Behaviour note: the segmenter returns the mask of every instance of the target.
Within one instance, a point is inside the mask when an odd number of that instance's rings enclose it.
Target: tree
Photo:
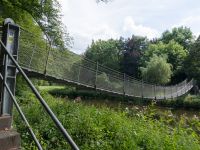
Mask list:
[[[159,42],[156,44],[150,44],[148,48],[149,49],[145,51],[145,59],[142,61],[148,61],[154,54],[158,56],[167,56],[167,62],[171,64],[172,64],[174,73],[175,73],[182,69],[183,63],[185,59],[188,54],[187,50],[185,49],[179,44],[173,40],[171,40],[168,44],[162,43],[164,42]]]
[[[16,23],[17,23],[21,26],[26,28],[28,30],[32,30],[32,32],[35,31],[32,26],[38,26],[49,39],[49,40],[53,41],[54,46],[59,46],[60,48],[64,48],[65,46],[70,44],[71,39],[65,29],[64,26],[61,21],[60,8],[59,2],[56,0],[39,0],[41,1],[35,0],[7,0],[4,0],[0,1],[0,7],[2,11],[0,11],[0,18],[2,19],[9,18],[7,17],[14,19]]]
[[[96,62],[98,61],[100,64],[104,65],[113,69],[117,69],[118,70],[120,69],[119,64],[120,60],[119,55],[121,50],[121,46],[118,40],[117,40],[110,39],[106,41],[102,40],[99,40],[95,42],[93,40],[92,43],[87,49],[84,55],[85,55],[85,57]]]
[[[172,73],[171,68],[171,64],[167,63],[167,62],[166,58],[160,56],[154,55],[153,56],[148,63],[147,61],[146,63],[146,67],[142,67],[140,68],[141,70],[143,79],[145,79],[147,81],[157,84],[165,84],[169,82],[171,78]]]
[[[195,42],[189,54],[184,63],[184,69],[187,75],[191,78],[193,78],[197,80],[199,85],[200,85],[200,35],[197,40]]]
[[[121,63],[121,70],[127,74],[133,76],[138,77],[138,71],[140,64],[140,60],[148,46],[148,39],[145,37],[137,36],[134,35],[130,38],[126,39],[120,38],[121,44],[122,42],[123,55],[122,59],[120,65]]]
[[[163,32],[161,37],[160,40],[161,41],[166,44],[167,44],[172,40],[173,40],[179,44],[185,48],[183,49],[189,50],[194,41],[194,37],[192,31],[191,32],[190,28],[185,27],[181,26],[182,27],[177,27],[173,28],[171,32],[168,30],[167,30],[164,32]]]

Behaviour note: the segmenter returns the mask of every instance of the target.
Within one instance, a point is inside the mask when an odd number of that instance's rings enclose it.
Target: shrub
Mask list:
[[[173,127],[164,121],[155,119],[155,117],[150,117],[155,113],[148,112],[147,114],[130,109],[116,111],[105,107],[99,108],[92,106],[86,106],[80,103],[71,102],[61,98],[55,98],[42,91],[42,95],[69,133],[81,149],[114,149],[118,150],[141,149],[153,150],[162,149],[195,149],[193,150],[200,149],[200,145],[198,139],[199,137],[193,129],[189,127],[185,128],[184,120],[177,122],[177,125]],[[36,134],[45,149],[69,149],[69,146],[64,139],[59,131],[55,127],[52,122],[43,110],[32,94],[28,94],[24,97],[21,97],[21,106]],[[21,133],[22,141],[22,145],[24,149],[36,149],[34,144],[21,120],[15,111],[14,120],[17,130]]]

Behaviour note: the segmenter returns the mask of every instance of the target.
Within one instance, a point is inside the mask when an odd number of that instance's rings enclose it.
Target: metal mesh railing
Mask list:
[[[63,80],[87,86],[88,87],[96,88],[98,90],[106,91],[119,94],[124,95],[135,97],[140,97],[154,99],[154,98],[159,99],[172,98],[180,96],[188,92],[193,86],[193,80],[189,81],[185,80],[177,85],[171,86],[161,86],[148,83],[136,79],[132,77],[102,65],[83,57],[73,54],[68,51],[58,51],[58,49],[49,43],[47,39],[45,39],[43,35],[40,35],[40,38],[34,36],[26,31],[22,31],[20,39],[19,58],[19,62],[23,67],[35,72],[43,74]],[[41,38],[43,40],[37,40]]]

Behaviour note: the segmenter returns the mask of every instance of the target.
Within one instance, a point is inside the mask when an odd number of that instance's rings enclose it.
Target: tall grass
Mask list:
[[[111,149],[116,150],[161,150],[159,149],[168,150],[196,150],[200,149],[199,136],[200,129],[199,118],[197,117],[190,120],[183,115],[179,121],[167,112],[162,115],[159,115],[150,107],[141,112],[134,109],[124,109],[118,108],[117,111],[106,107],[97,108],[94,106],[86,106],[80,103],[75,103],[66,99],[53,97],[43,90],[42,95],[64,126],[81,149],[86,150],[95,150],[99,149],[103,150],[107,150]],[[31,93],[27,92],[20,96],[19,99],[23,110],[35,132],[45,150],[46,149],[54,149],[61,150],[70,149],[69,145],[66,142],[59,131],[55,127],[48,115],[44,111],[35,98]],[[25,126],[16,111],[14,113],[14,125],[21,134],[22,140],[22,145],[23,149],[36,149],[34,142],[30,137]]]

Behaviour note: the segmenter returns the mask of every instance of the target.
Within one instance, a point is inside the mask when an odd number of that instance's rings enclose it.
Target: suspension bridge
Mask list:
[[[148,83],[144,81],[135,79],[133,77],[108,67],[102,65],[97,62],[92,61],[80,56],[75,57],[76,61],[71,59],[72,55],[67,55],[63,53],[58,52],[59,49],[53,48],[52,47],[47,39],[43,38],[43,43],[47,43],[39,46],[36,41],[34,42],[33,34],[31,37],[29,32],[22,30],[21,33],[19,49],[19,57],[18,61],[20,65],[26,73],[30,76],[43,78],[52,81],[56,81],[67,84],[71,84],[75,86],[80,86],[88,88],[97,90],[103,92],[131,97],[139,97],[149,99],[163,100],[164,99],[175,98],[183,95],[189,91],[193,86],[193,80],[188,81],[187,79],[178,84],[170,86],[162,86]]]
[[[1,94],[1,115],[0,120],[5,120],[0,122],[0,137],[6,133],[1,134],[1,130],[5,128],[10,128],[11,121],[10,120],[12,113],[12,104],[14,104],[25,122],[39,150],[42,148],[21,109],[14,95],[15,91],[16,74],[17,70],[24,78],[42,105],[73,149],[78,149],[78,146],[74,142],[62,125],[41,96],[28,77],[34,77],[75,86],[80,86],[88,89],[95,90],[112,94],[133,97],[137,97],[149,99],[163,100],[171,98],[175,98],[183,95],[190,91],[194,84],[194,80],[185,80],[178,84],[171,86],[162,86],[148,83],[142,80],[138,80],[128,75],[102,65],[98,63],[68,52],[59,50],[58,48],[54,46],[53,42],[48,41],[43,35],[37,36],[27,31],[22,29],[13,23],[9,22],[0,28],[2,32],[1,33],[2,39],[0,42],[1,47],[0,48],[1,52],[0,56],[1,70],[0,68],[1,88],[0,86]],[[19,141],[17,139],[14,144],[11,142],[6,142],[2,143],[3,147],[11,145],[19,145]],[[16,132],[16,137],[20,137]]]

